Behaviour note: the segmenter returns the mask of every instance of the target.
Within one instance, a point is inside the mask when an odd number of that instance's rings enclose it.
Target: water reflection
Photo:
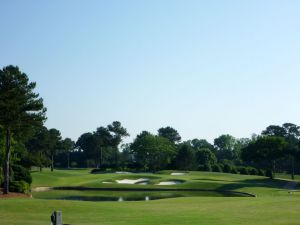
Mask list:
[[[187,197],[211,196],[216,197],[237,197],[248,196],[242,193],[226,192],[202,191],[162,191],[164,190],[156,191],[106,191],[74,190],[50,190],[52,191],[38,192],[33,193],[33,198],[46,199],[74,200],[85,201],[115,201],[119,202],[130,201],[148,201],[168,198]]]

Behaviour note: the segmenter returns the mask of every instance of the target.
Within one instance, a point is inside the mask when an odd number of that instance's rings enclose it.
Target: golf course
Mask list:
[[[148,173],[107,173],[91,174],[89,169],[57,170],[53,172],[46,170],[42,172],[33,172],[32,197],[24,198],[0,199],[0,220],[2,225],[12,225],[16,224],[31,225],[49,224],[49,217],[54,210],[62,210],[64,223],[75,225],[79,224],[94,225],[116,225],[185,224],[205,225],[234,224],[288,224],[293,225],[300,224],[300,192],[298,192],[298,182],[289,180],[288,175],[278,174],[276,179],[272,180],[266,177],[246,175],[206,172],[191,172],[161,171],[154,174]],[[150,198],[133,200],[129,198],[134,194],[142,196],[143,192],[147,195],[152,195],[154,200]],[[148,182],[135,183],[130,182],[142,179]],[[161,198],[159,194],[166,192],[166,196]],[[195,196],[193,192],[202,193]],[[173,192],[178,195],[167,195]]]

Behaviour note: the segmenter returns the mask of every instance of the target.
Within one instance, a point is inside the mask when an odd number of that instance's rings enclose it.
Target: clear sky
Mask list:
[[[17,65],[38,85],[37,90],[43,98],[48,111],[46,127],[59,129],[64,137],[70,137],[75,140],[84,132],[93,131],[100,126],[105,126],[115,120],[120,121],[128,130],[131,135],[129,141],[144,129],[154,133],[162,126],[171,126],[178,130],[184,140],[195,138],[205,138],[211,141],[220,134],[229,133],[236,137],[250,137],[252,133],[260,133],[267,125],[288,122],[300,124],[300,1],[296,0],[234,0],[193,1],[157,0],[146,1],[112,0],[77,1],[73,0],[27,1],[0,0],[0,66]]]

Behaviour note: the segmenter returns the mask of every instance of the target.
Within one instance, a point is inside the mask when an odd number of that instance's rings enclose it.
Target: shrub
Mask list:
[[[223,172],[228,173],[230,173],[232,169],[232,166],[228,164],[225,164],[223,168]]]
[[[106,171],[106,169],[104,168],[98,168],[96,169],[92,169],[90,173],[94,174],[98,173],[102,173]]]
[[[267,168],[266,173],[265,175],[270,178],[273,179],[275,177],[273,172],[271,171],[273,170],[268,169]]]
[[[223,172],[223,171],[220,165],[218,164],[214,164],[212,167],[212,171],[215,172]]]
[[[239,167],[238,169],[240,173],[241,174],[245,175],[249,175],[249,171],[247,167]]]
[[[248,171],[249,169],[249,174],[252,175],[258,175],[258,170],[257,169],[253,167],[249,167]]]
[[[4,181],[2,168],[0,166],[0,186],[1,188],[2,184]]]
[[[238,170],[237,170],[236,166],[231,166],[231,170],[230,173],[237,174],[238,174]]]
[[[19,165],[12,165],[13,176],[13,180],[16,181],[24,181],[30,185],[32,182],[32,177],[29,171],[25,168]]]
[[[258,175],[261,176],[265,176],[265,174],[264,170],[260,169],[258,171]]]
[[[204,167],[205,166],[200,164],[198,167],[198,170],[201,171],[205,171]]]
[[[28,194],[30,191],[30,185],[26,182],[22,180],[20,181],[14,181],[10,182],[9,186],[9,190],[12,192],[15,192]]]
[[[212,168],[210,164],[204,164],[204,171],[212,172],[210,171],[212,171]]]

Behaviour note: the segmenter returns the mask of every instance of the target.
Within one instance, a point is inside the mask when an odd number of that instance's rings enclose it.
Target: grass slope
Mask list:
[[[223,190],[247,191],[257,194],[258,198],[232,197],[194,197],[158,200],[146,202],[89,202],[54,200],[26,199],[6,199],[0,200],[0,225],[34,225],[49,224],[49,216],[53,210],[63,210],[64,223],[69,223],[73,225],[151,225],[155,224],[166,225],[225,225],[229,224],[258,225],[270,224],[275,225],[300,225],[300,193],[290,194],[283,188],[289,180],[276,180],[272,181],[263,177],[228,174],[199,172],[191,172],[184,176],[171,176],[169,171],[155,175],[147,174],[130,175],[124,174],[89,174],[87,170],[58,170],[53,173],[47,171],[33,173],[34,187],[45,186],[55,187],[60,186],[103,187],[119,187],[130,188],[136,185],[102,184],[102,181],[134,177],[135,178],[148,176],[153,182],[146,187],[158,188],[155,183],[165,180],[182,179],[185,183],[178,185],[177,188],[202,188]],[[288,179],[284,175],[282,178]]]

